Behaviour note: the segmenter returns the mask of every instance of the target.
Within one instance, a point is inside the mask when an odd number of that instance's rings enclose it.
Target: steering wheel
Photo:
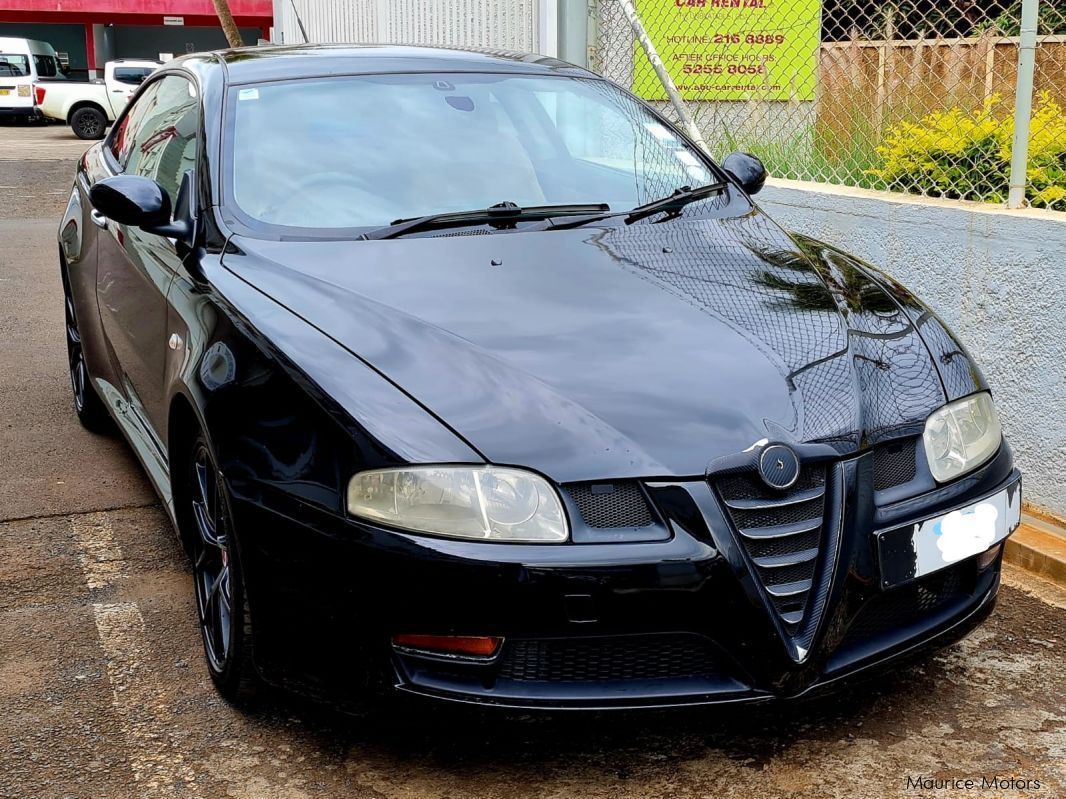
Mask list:
[[[373,190],[365,177],[334,171],[314,173],[302,179],[299,184],[280,201],[265,209],[264,217],[269,220],[277,220],[285,224],[292,224],[291,219],[301,220],[300,227],[356,227],[350,208],[367,207],[380,210],[380,219],[391,219],[402,214],[394,203],[386,200]]]

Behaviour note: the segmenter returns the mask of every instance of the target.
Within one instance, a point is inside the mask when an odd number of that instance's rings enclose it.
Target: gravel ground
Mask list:
[[[283,696],[268,695],[250,712],[237,711],[215,696],[202,662],[188,566],[159,505],[123,443],[81,431],[71,412],[63,346],[61,296],[55,261],[55,232],[77,156],[85,147],[64,128],[0,128],[0,469],[0,797],[231,797],[299,799],[306,797],[606,797],[610,799],[684,797],[1029,797],[1057,799],[1066,795],[1066,592],[1009,568],[995,615],[970,637],[936,656],[863,689],[817,703],[729,712],[710,710],[663,713],[518,715],[397,703],[364,717],[348,717]],[[915,789],[907,780],[969,779],[975,787]],[[1028,782],[1029,788],[982,788],[982,777]]]

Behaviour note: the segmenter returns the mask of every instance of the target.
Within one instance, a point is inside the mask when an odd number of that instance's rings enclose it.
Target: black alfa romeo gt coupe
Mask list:
[[[262,680],[339,701],[392,691],[501,706],[602,708],[757,701],[800,696],[963,636],[989,614],[997,595],[1003,541],[1019,522],[1020,482],[987,385],[974,360],[933,312],[892,278],[830,246],[783,231],[750,200],[767,177],[757,159],[736,153],[717,165],[657,112],[621,88],[581,68],[539,56],[400,47],[297,47],[237,50],[180,57],[148,78],[106,138],[82,157],[58,237],[75,411],[91,430],[117,426],[144,465],[189,553],[208,669],[222,694],[236,700]]]

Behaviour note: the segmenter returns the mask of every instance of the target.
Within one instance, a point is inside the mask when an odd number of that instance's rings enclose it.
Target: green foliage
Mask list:
[[[1038,34],[1042,35],[1066,33],[1066,0],[1042,0],[1039,7],[1038,16]],[[1020,36],[1021,1],[1019,0],[1010,7],[1002,12],[994,18],[985,21],[974,27],[976,31],[991,29],[1000,35],[1009,36]]]
[[[977,112],[966,112],[957,108],[928,115],[916,123],[906,122],[891,129],[877,151],[883,162],[879,168],[869,170],[869,174],[884,181],[888,188],[931,196],[1001,202],[1006,200],[1009,184],[1009,167],[1014,129],[1013,114],[998,114],[998,102],[994,99]],[[1048,93],[1040,95],[1033,117],[1030,136],[1027,198],[1034,207],[1066,209],[1066,115]]]

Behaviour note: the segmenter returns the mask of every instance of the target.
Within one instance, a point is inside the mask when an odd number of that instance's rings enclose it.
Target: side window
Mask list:
[[[113,142],[113,153],[117,148],[116,157],[125,173],[144,176],[156,180],[175,203],[183,175],[195,166],[197,152],[197,132],[199,125],[199,103],[192,83],[183,77],[169,75],[152,83],[126,117]]]
[[[143,129],[155,106],[161,80],[149,86],[128,110],[113,132],[110,147],[112,153],[119,165],[120,169],[124,169],[139,133]]]
[[[114,70],[114,80],[118,82],[133,86],[139,86],[148,76],[153,70],[149,68],[139,67],[116,67]]]
[[[17,77],[28,76],[30,73],[30,64],[29,59],[26,55],[12,54],[0,54],[0,75],[6,77],[10,76]]]
[[[33,57],[36,70],[38,77],[56,77],[58,73],[58,65],[56,59],[51,56],[43,55],[34,55]]]

